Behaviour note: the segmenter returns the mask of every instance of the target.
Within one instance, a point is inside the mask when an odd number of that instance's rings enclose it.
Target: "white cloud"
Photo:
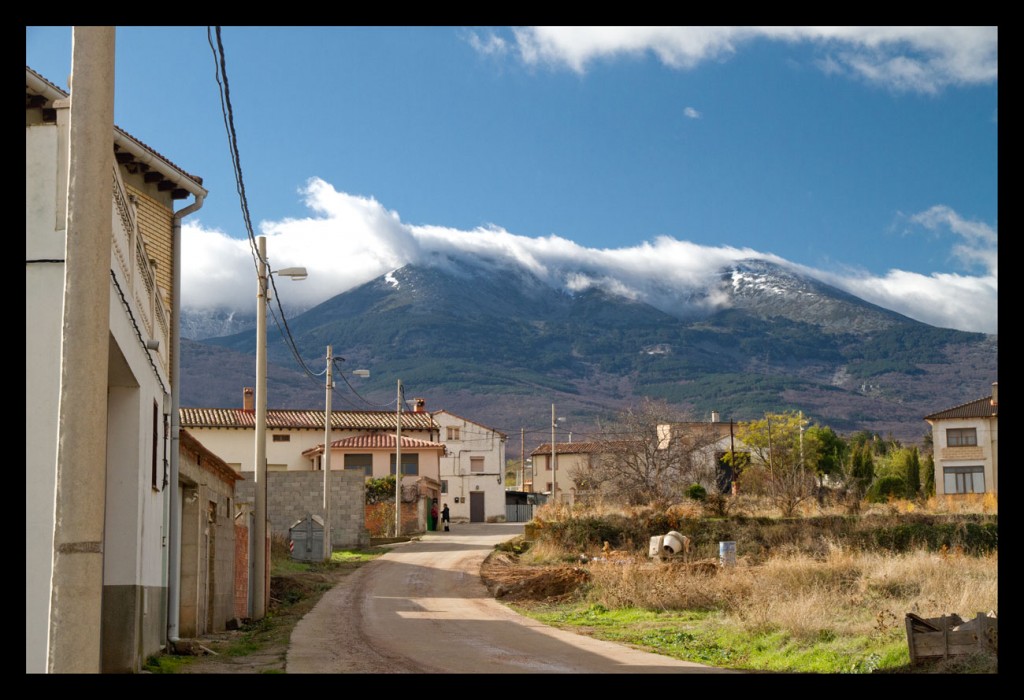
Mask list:
[[[951,252],[955,258],[961,261],[966,270],[980,264],[992,278],[997,278],[998,268],[998,235],[996,230],[984,223],[965,220],[950,208],[943,205],[936,205],[925,211],[910,217],[909,221],[923,226],[932,231],[939,231],[947,229],[953,234],[963,239],[963,243],[955,244]]]
[[[441,265],[458,258],[488,259],[501,266],[520,266],[555,288],[580,291],[593,287],[647,302],[670,313],[684,313],[689,306],[716,306],[722,299],[703,295],[721,267],[743,258],[759,258],[787,264],[783,258],[748,248],[708,247],[663,236],[626,249],[590,249],[555,235],[535,238],[514,234],[494,225],[467,231],[437,226],[410,226],[375,200],[339,192],[322,180],[313,178],[303,191],[312,216],[262,224],[260,234],[267,236],[267,252],[271,269],[302,265],[308,269],[308,280],[297,283],[282,281],[276,285],[283,305],[307,308],[409,263]],[[934,207],[909,219],[928,228],[943,227],[961,238],[976,260],[988,265],[983,276],[936,274],[930,276],[894,270],[879,278],[858,272],[841,274],[805,269],[809,274],[874,303],[936,326],[996,333],[998,284],[995,263],[996,231],[981,223],[966,221],[947,207]],[[184,225],[183,305],[187,308],[225,308],[247,312],[255,307],[256,282],[253,256],[247,241],[234,240],[217,231],[203,230],[200,224]]]
[[[591,62],[622,57],[639,57],[650,52],[671,69],[691,69],[704,62],[725,59],[746,44],[758,39],[794,43],[812,43],[823,54],[815,61],[826,73],[857,76],[864,80],[897,90],[934,93],[948,86],[991,83],[998,79],[998,28],[989,26],[943,27],[805,27],[793,26],[747,27],[562,27],[519,27],[511,31],[520,58],[525,64],[560,66],[582,73]],[[488,39],[477,38],[474,44],[482,52],[493,53],[494,36]]]
[[[693,119],[699,119],[701,116],[700,112],[692,107],[686,107],[684,110],[684,116]]]
[[[822,279],[865,300],[934,326],[975,332],[996,333],[998,325],[998,282],[996,276],[971,277],[939,273],[928,275],[892,269],[885,276],[839,277],[828,275],[817,275]]]

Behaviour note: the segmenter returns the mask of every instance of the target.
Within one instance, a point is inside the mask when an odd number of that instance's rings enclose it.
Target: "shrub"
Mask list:
[[[699,484],[695,483],[687,488],[686,492],[686,496],[692,500],[703,501],[707,498],[707,492],[705,488]]]
[[[866,498],[869,502],[878,503],[882,503],[894,498],[905,498],[907,491],[907,484],[904,478],[896,475],[888,475],[880,478],[871,485],[866,494]]]

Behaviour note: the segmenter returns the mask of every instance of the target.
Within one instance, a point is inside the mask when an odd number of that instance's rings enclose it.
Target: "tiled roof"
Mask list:
[[[332,441],[331,445],[332,449],[358,448],[363,449],[395,449],[396,437],[393,432],[384,434],[370,434],[350,437]],[[444,450],[446,446],[442,443],[403,436],[401,438],[401,448],[406,449],[433,449]],[[321,444],[302,452],[303,456],[312,456],[323,453],[323,445]]]
[[[591,442],[576,442],[556,443],[556,454],[599,454],[607,452],[616,447],[621,445],[622,441],[593,441]],[[550,455],[551,451],[551,443],[546,443],[541,445],[531,452],[531,456],[536,455]]]
[[[177,171],[202,187],[203,181],[201,177],[191,174],[139,139],[118,126],[114,124],[115,136],[115,150],[119,147],[118,140],[125,141],[131,141],[152,154]],[[32,87],[26,84],[26,95],[39,95],[46,100],[46,106],[52,106],[52,100],[69,97],[69,93],[46,78],[26,65],[26,72],[45,85],[46,90],[42,94]],[[39,106],[36,97],[35,106]]]
[[[992,403],[991,397],[986,397],[929,415],[924,418],[925,421],[948,419],[979,418],[996,417],[998,414],[998,404],[994,405]]]
[[[182,427],[207,428],[228,428],[255,429],[255,412],[242,409],[180,408],[180,422]],[[396,430],[396,413],[389,411],[332,411],[332,428],[342,430]],[[277,410],[267,409],[267,429],[312,429],[325,430],[325,412],[312,410]],[[427,412],[402,412],[401,426],[403,430],[436,430],[440,428]]]

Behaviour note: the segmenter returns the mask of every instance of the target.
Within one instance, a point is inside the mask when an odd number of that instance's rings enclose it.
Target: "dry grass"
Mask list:
[[[740,558],[735,567],[719,567],[715,562],[665,563],[635,559],[626,563],[591,561],[588,600],[611,608],[634,607],[650,609],[722,611],[723,621],[753,632],[784,631],[799,639],[828,634],[848,636],[867,635],[894,628],[900,630],[906,612],[914,612],[926,618],[956,612],[966,618],[998,608],[997,556],[970,557],[957,553],[932,554],[919,551],[905,555],[851,552],[834,547],[824,559],[796,552],[781,553],[755,565]]]

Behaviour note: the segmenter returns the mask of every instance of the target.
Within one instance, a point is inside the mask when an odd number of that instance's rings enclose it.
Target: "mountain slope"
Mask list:
[[[744,261],[720,272],[718,288],[707,292],[729,300],[729,307],[694,316],[692,310],[675,315],[594,287],[576,294],[554,289],[524,270],[463,263],[402,268],[337,296],[287,321],[310,373],[323,372],[326,345],[346,360],[341,369],[370,368],[370,380],[352,380],[353,391],[336,379],[335,408],[374,408],[394,401],[397,380],[401,379],[407,395],[427,398],[428,410],[444,408],[512,434],[533,425],[536,444],[550,438],[550,409],[553,402],[580,439],[601,420],[644,396],[664,399],[704,419],[714,409],[725,419],[755,419],[766,411],[803,410],[811,418],[845,433],[865,429],[915,443],[927,429],[922,415],[984,395],[997,376],[996,337],[935,328],[881,308],[792,271],[764,261]],[[239,406],[242,386],[254,385],[254,331],[183,345],[182,405]],[[268,327],[268,404],[276,408],[322,406],[323,379],[303,372],[271,322]]]

